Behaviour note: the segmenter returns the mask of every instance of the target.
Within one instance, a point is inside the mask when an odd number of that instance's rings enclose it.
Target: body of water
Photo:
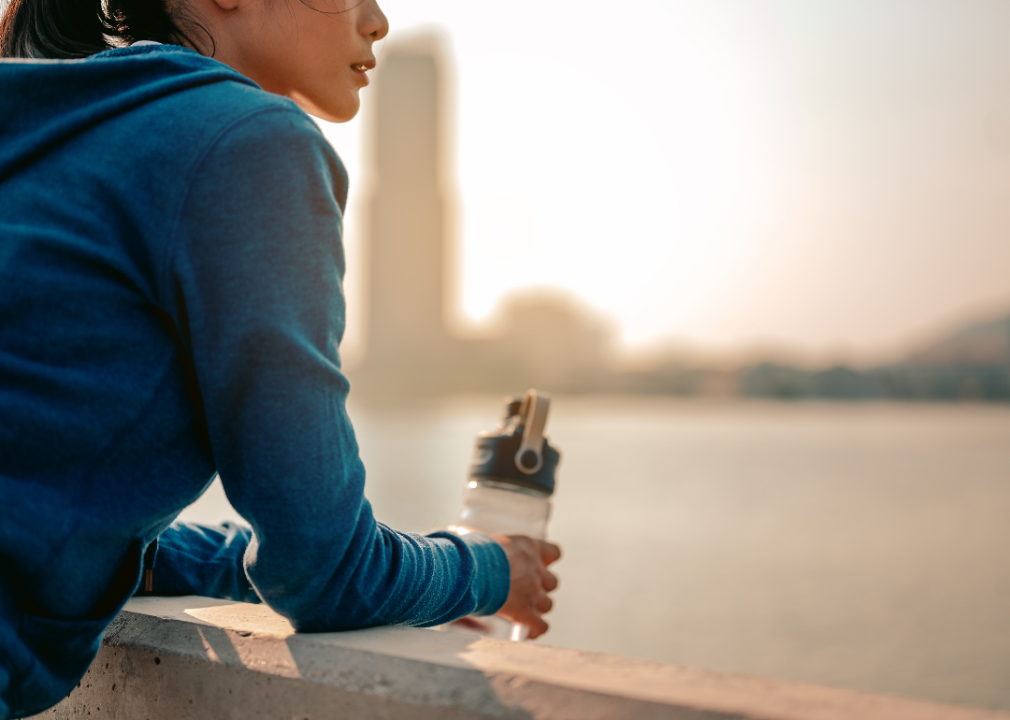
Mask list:
[[[853,403],[691,402],[662,398],[558,397],[554,402],[547,434],[563,454],[549,535],[563,545],[566,557],[556,565],[561,581],[546,643],[704,667],[1010,710],[1010,407]],[[395,405],[355,403],[350,407],[368,472],[367,492],[379,519],[401,530],[423,531],[449,524],[457,513],[475,433],[495,426],[501,399],[474,396]],[[182,517],[207,523],[236,517],[217,485]]]

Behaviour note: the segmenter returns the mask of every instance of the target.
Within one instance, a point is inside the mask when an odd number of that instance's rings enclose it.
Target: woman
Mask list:
[[[542,635],[556,579],[545,567],[559,557],[557,547],[527,538],[402,534],[376,523],[363,493],[364,472],[344,403],[348,390],[336,350],[344,329],[341,228],[348,179],[339,160],[305,112],[336,122],[353,118],[374,59],[371,46],[387,33],[387,22],[375,1],[179,0],[164,7],[156,0],[12,0],[1,28],[0,87],[0,701],[0,719],[39,712],[64,698],[93,660],[104,629],[133,592],[207,595],[268,603],[302,631],[328,631],[385,624],[436,625],[465,615],[498,613]],[[176,515],[202,493],[217,471],[229,498],[253,529],[171,526]]]

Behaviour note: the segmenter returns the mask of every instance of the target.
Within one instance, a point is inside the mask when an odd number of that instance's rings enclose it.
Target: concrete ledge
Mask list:
[[[59,706],[37,717],[139,720],[231,719],[318,720],[324,718],[494,718],[580,720],[627,718],[805,720],[953,720],[1010,719],[1007,714],[740,675],[729,675],[621,657],[412,628],[383,628],[345,633],[295,634],[286,620],[263,606],[188,597],[133,599],[108,630],[99,657],[78,688]]]

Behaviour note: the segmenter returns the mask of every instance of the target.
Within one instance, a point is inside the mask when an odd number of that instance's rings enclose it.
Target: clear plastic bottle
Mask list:
[[[488,534],[524,535],[545,540],[560,453],[548,443],[543,435],[550,403],[548,395],[530,389],[524,399],[511,398],[507,401],[505,414],[498,430],[478,435],[475,455],[470,467],[469,479],[464,489],[462,509],[457,522],[449,529],[460,534],[476,531]],[[484,617],[470,616],[447,627],[453,630],[465,630],[495,637],[517,640],[527,639],[528,627],[494,616]]]

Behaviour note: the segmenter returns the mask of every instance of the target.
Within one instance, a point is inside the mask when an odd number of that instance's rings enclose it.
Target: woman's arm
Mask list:
[[[341,164],[310,118],[293,109],[273,109],[251,114],[222,133],[194,171],[166,266],[164,301],[192,363],[196,389],[192,402],[203,404],[208,442],[229,501],[251,523],[254,534],[244,555],[245,569],[258,595],[303,630],[334,630],[382,624],[433,625],[473,612],[492,613],[504,603],[509,591],[509,565],[501,546],[485,537],[438,534],[428,537],[399,533],[375,521],[363,494],[365,473],[345,404],[349,386],[340,368],[338,349],[345,325],[341,215],[346,196],[346,177]]]

